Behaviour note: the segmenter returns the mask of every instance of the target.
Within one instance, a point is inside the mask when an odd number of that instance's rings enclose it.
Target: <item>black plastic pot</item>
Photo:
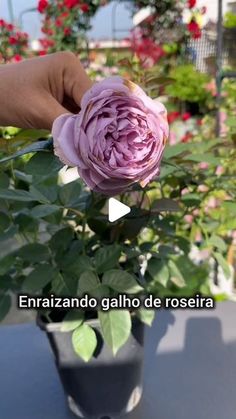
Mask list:
[[[99,323],[96,319],[87,322],[93,327],[97,334],[98,340],[98,348],[94,356],[90,362],[86,363],[77,356],[73,349],[71,341],[72,332],[60,332],[61,323],[45,323],[40,316],[37,321],[40,328],[46,332],[53,351],[55,356],[55,361],[68,402],[70,408],[74,414],[81,418],[96,419],[113,419],[132,411],[140,401],[142,393],[142,373],[143,359],[144,327],[142,323],[136,319],[133,320],[132,333],[128,341],[115,357],[107,346],[102,340],[99,328]]]

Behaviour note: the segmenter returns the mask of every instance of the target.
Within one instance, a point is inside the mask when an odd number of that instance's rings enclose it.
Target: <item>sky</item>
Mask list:
[[[93,18],[92,24],[93,28],[88,35],[90,39],[112,39],[112,13],[113,5],[112,3],[107,6],[101,7],[94,19]],[[116,9],[116,29],[125,29],[127,32],[117,32],[117,38],[121,38],[127,36],[129,30],[132,26],[132,19],[130,15],[130,12],[124,4],[119,4]],[[40,37],[40,18],[38,12],[31,12],[24,15],[22,20],[23,22],[23,29],[30,34],[32,39],[36,39]],[[12,0],[14,15],[16,20],[19,20],[20,15],[24,10],[36,7],[38,2],[37,0]],[[0,0],[0,17],[9,20],[8,5],[8,0]]]

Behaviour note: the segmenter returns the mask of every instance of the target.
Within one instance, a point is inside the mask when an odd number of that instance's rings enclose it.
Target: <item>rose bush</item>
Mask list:
[[[38,5],[38,10],[42,17],[42,27],[41,29],[44,35],[44,38],[39,40],[44,51],[48,53],[63,50],[70,50],[77,52],[78,48],[82,45],[84,46],[84,42],[87,30],[90,29],[90,20],[94,15],[100,6],[104,6],[108,2],[104,0],[39,0]]]
[[[143,188],[154,176],[159,175],[161,158],[163,153],[168,133],[167,113],[165,107],[158,101],[154,101],[146,95],[144,91],[134,83],[117,76],[108,78],[96,84],[84,95],[81,105],[81,112],[77,115],[66,114],[59,117],[54,123],[52,134],[53,133],[55,154],[59,157],[62,162],[70,166],[77,166],[80,175],[90,188],[108,195],[114,195],[123,191],[133,183],[138,181]]]
[[[171,64],[173,58],[173,66],[176,67],[176,58],[184,62],[189,49],[189,41],[192,39],[199,39],[202,35],[202,30],[199,21],[201,21],[200,17],[206,13],[206,7],[199,7],[196,0],[182,0],[178,1],[172,0],[165,1],[165,0],[158,1],[152,0],[133,0],[130,6],[134,13],[148,6],[152,8],[152,12],[136,27],[132,30],[130,42],[131,48],[138,56],[142,60],[144,68],[151,67],[161,59],[164,69],[167,63]]]
[[[29,52],[29,38],[27,33],[21,31],[14,25],[8,22],[3,19],[0,19],[0,64],[10,62],[20,62],[23,58],[28,56]]]

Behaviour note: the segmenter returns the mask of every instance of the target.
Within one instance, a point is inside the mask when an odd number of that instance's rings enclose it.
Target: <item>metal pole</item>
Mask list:
[[[217,29],[217,33],[216,64],[216,78],[217,94],[216,103],[217,107],[216,118],[216,136],[219,137],[220,135],[220,112],[221,98],[222,76],[222,61],[223,39],[222,17],[222,0],[218,0],[218,16]]]
[[[116,10],[119,3],[119,2],[115,1],[112,7],[112,39],[114,43],[116,39]]]
[[[8,8],[10,20],[12,24],[14,21],[14,14],[12,0],[7,0],[8,4]]]
[[[23,18],[25,14],[32,12],[36,12],[37,10],[37,8],[33,7],[35,8],[29,8],[24,10],[19,14],[18,23],[20,28],[23,29]]]
[[[216,106],[217,106],[216,113],[216,135],[218,139],[220,137],[221,129],[220,113],[221,99],[221,91],[223,75],[222,74],[222,60],[223,40],[222,17],[222,0],[218,0],[218,14],[217,31],[217,35],[216,58],[216,85],[217,89]],[[219,267],[218,261],[214,258],[214,276],[213,278],[214,284],[218,285],[218,265]]]

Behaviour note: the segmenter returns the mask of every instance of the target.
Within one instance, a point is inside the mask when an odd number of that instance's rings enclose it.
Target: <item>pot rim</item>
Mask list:
[[[64,333],[69,333],[67,332],[62,332],[61,329],[62,321],[58,322],[50,322],[50,323],[43,320],[43,314],[41,314],[37,313],[36,322],[40,329],[47,332],[56,332],[56,331]],[[99,325],[99,319],[89,319],[84,322],[87,324],[95,327]]]
[[[37,313],[36,319],[36,323],[41,330],[46,332],[49,333],[56,332],[67,333],[71,333],[69,332],[65,332],[61,330],[62,321],[58,322],[50,322],[50,323],[43,320],[43,314],[41,313]],[[100,322],[98,318],[94,318],[96,319],[87,319],[83,322],[91,326],[96,327],[100,329]],[[132,324],[133,324],[137,322],[142,324],[144,327],[145,325],[137,316],[133,315],[131,316]]]

